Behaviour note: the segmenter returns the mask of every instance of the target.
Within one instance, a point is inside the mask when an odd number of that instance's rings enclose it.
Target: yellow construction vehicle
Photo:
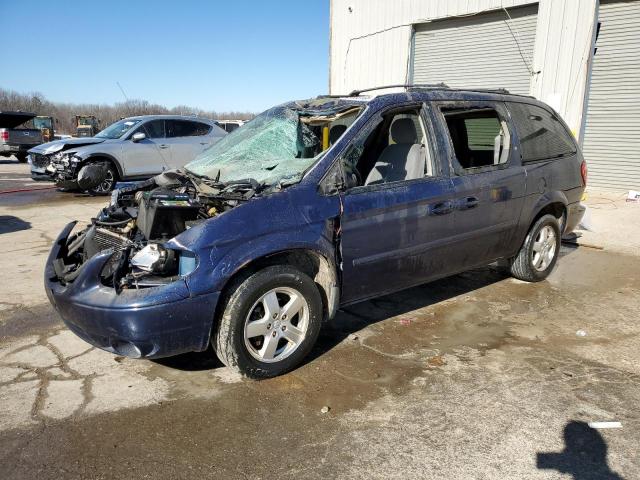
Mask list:
[[[55,133],[54,118],[50,116],[36,116],[33,120],[34,128],[39,129],[42,133],[43,142],[49,142],[54,140]]]
[[[76,137],[91,137],[98,133],[99,129],[99,125],[100,121],[94,116],[86,115],[75,115]]]

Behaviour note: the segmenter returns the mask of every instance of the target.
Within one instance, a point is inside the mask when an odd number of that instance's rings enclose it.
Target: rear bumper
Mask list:
[[[99,274],[112,252],[106,251],[93,257],[82,266],[82,271],[73,283],[64,285],[57,279],[53,265],[56,259],[64,256],[67,239],[76,222],[71,222],[63,231],[54,244],[45,267],[45,289],[50,301],[71,331],[92,345],[110,352],[135,358],[158,358],[188,352],[205,350],[208,346],[215,310],[220,292],[215,292],[192,297],[183,279],[165,286],[134,290],[124,290],[118,295],[113,288],[102,285]]]
[[[584,215],[586,208],[579,202],[567,205],[567,217],[564,230],[563,235],[570,233],[577,228]]]
[[[28,150],[36,146],[36,144],[23,145],[15,144],[0,144],[0,153],[6,155],[18,153],[27,153]]]

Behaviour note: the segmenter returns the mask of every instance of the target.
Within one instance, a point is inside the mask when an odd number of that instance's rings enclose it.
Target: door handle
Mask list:
[[[479,201],[477,197],[470,196],[460,200],[458,204],[458,208],[461,210],[471,209],[477,207]]]
[[[430,205],[428,211],[429,209],[429,215],[445,215],[451,213],[453,210],[453,205],[451,201],[445,201]]]
[[[169,148],[169,145],[165,144],[161,144],[160,143],[159,148],[164,149]]]

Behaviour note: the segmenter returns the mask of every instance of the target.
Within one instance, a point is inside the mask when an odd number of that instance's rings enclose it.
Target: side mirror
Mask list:
[[[137,132],[132,136],[131,140],[135,143],[139,142],[145,139],[146,137],[145,133],[141,132]]]

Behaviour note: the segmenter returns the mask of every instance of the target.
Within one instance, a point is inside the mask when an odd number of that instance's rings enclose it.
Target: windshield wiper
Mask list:
[[[242,179],[225,182],[223,182],[225,192],[226,191],[233,191],[239,189],[246,188],[257,191],[261,188],[262,184],[256,180],[252,178],[245,178],[247,179]]]
[[[300,173],[293,175],[283,178],[278,181],[277,186],[278,189],[282,189],[298,183],[299,183],[303,175]]]
[[[214,178],[203,174],[197,174],[189,170],[184,169],[185,174],[191,178],[194,184],[198,189],[198,184],[206,185],[206,186],[220,191],[224,189],[226,185],[224,182],[219,181],[220,169]]]

